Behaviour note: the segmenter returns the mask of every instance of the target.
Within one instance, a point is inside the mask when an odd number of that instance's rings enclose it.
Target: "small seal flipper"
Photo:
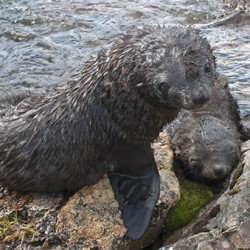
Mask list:
[[[160,181],[157,167],[154,158],[152,150],[150,146],[139,145],[130,145],[126,144],[118,147],[118,149],[115,153],[115,159],[114,164],[108,175],[116,198],[119,204],[119,208],[121,209],[124,223],[128,230],[126,236],[134,240],[142,236],[149,224],[154,207],[158,199],[160,190]]]

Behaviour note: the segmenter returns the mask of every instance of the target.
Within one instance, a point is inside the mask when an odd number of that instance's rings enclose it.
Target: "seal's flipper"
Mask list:
[[[116,198],[119,204],[119,208],[121,209],[124,223],[128,230],[126,236],[134,240],[139,238],[146,230],[150,221],[153,209],[159,197],[160,183],[158,171],[153,155],[151,147],[132,145],[124,145],[119,147],[118,151],[116,151],[116,159],[114,163],[113,169],[111,169],[108,175]]]

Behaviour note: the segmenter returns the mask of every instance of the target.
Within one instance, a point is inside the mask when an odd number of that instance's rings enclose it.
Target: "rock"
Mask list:
[[[14,192],[10,192],[2,187],[0,191],[2,195],[0,199],[0,243],[1,241],[0,249],[17,249],[20,244],[24,247],[19,249],[24,249],[29,246],[33,249],[37,249],[33,246],[42,245],[46,242],[50,242],[50,246],[54,244],[50,240],[55,237],[55,230],[56,216],[60,207],[63,202],[64,198],[62,194],[52,194],[48,195],[31,193],[27,194],[21,194]]]
[[[188,224],[206,203],[212,199],[213,193],[211,187],[205,184],[196,182],[182,177],[177,173],[178,178],[180,183],[180,199],[176,206],[174,207],[168,215],[165,224],[164,230],[167,232],[172,232]]]
[[[228,187],[212,202],[205,207],[188,226],[176,232],[170,237],[166,236],[165,245],[161,250],[173,249],[250,249],[250,197],[249,193],[250,187],[250,141],[242,143],[242,158],[236,170],[231,175],[231,180],[227,184]]]
[[[151,223],[147,231],[139,240],[132,241],[125,238],[126,229],[123,225],[120,212],[118,208],[118,204],[115,199],[110,185],[107,176],[94,185],[83,188],[76,193],[59,212],[57,218],[56,230],[57,234],[63,241],[65,246],[70,247],[70,249],[120,249],[140,249],[148,245],[157,238],[163,227],[165,219],[168,213],[170,208],[176,204],[179,198],[179,186],[178,181],[174,174],[171,170],[173,158],[173,154],[169,146],[169,141],[168,137],[165,133],[161,133],[159,139],[153,145],[155,158],[159,171],[161,179],[161,190],[159,199],[156,205]]]
[[[246,11],[250,11],[250,4],[249,0],[223,0],[224,4],[230,8],[237,10]]]
[[[63,240],[67,246],[72,245],[81,245],[81,247],[92,248],[101,246],[110,249],[115,246],[117,241],[121,241],[126,232],[126,230],[123,225],[117,203],[115,199],[108,179],[106,175],[104,178],[94,185],[82,188],[73,196],[70,199],[64,207],[60,211],[57,217],[57,233]]]
[[[194,25],[198,28],[206,27],[208,28],[212,27],[229,26],[238,26],[249,25],[250,23],[250,1],[248,0],[224,0],[224,11],[222,11],[221,16],[220,16],[214,21],[204,24],[200,24]]]

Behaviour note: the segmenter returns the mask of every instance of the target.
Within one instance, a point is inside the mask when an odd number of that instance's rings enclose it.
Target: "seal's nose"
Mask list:
[[[199,90],[195,91],[192,98],[194,103],[197,104],[201,104],[205,103],[208,99],[208,95],[202,90]]]
[[[214,168],[214,172],[217,177],[223,177],[225,174],[224,168],[225,170],[224,166],[219,165],[215,165]]]

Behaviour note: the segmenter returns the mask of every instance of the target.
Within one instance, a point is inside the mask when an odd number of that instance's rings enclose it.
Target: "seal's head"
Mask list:
[[[131,54],[134,59],[130,61],[137,62],[133,69],[130,73],[129,78],[133,81],[126,81],[133,84],[132,88],[136,88],[139,94],[153,106],[161,107],[165,107],[169,110],[192,109],[202,106],[209,98],[212,93],[215,71],[215,60],[207,40],[200,35],[198,31],[191,28],[183,27],[164,27],[153,30],[145,29],[132,35],[128,35],[123,38],[123,42],[119,42],[119,48],[126,44],[125,48],[122,49],[128,53],[131,49]]]
[[[176,150],[177,156],[181,159],[186,173],[189,178],[199,181],[210,182],[218,181],[226,177],[231,171],[234,166],[238,161],[240,156],[239,139],[236,135],[237,132],[230,128],[230,125],[215,117],[209,115],[193,120],[188,118],[183,121],[186,124],[185,131],[178,133],[173,137],[173,144],[177,146]]]

